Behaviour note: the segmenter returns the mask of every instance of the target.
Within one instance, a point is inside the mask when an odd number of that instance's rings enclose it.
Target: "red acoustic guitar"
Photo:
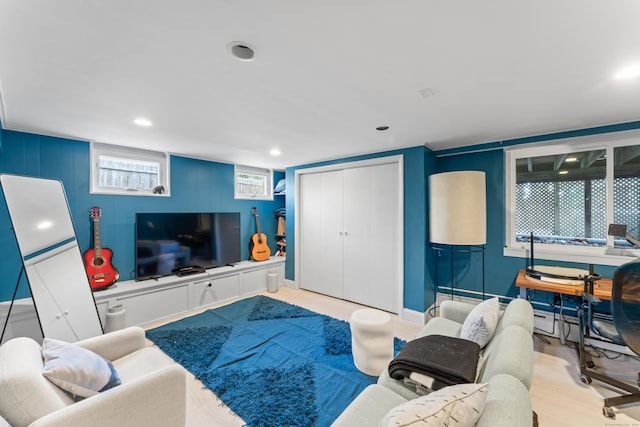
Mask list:
[[[93,207],[90,212],[90,216],[93,221],[94,248],[90,249],[85,252],[83,257],[91,289],[94,291],[103,290],[114,284],[119,279],[119,273],[112,264],[113,253],[111,249],[101,247],[100,240],[100,230],[99,223],[101,216],[101,208]]]
[[[256,208],[254,206],[252,209],[252,214],[255,216],[257,233],[252,236],[250,242],[249,247],[251,259],[255,261],[263,261],[269,259],[270,255],[270,249],[266,242],[266,235],[260,231],[259,216]]]

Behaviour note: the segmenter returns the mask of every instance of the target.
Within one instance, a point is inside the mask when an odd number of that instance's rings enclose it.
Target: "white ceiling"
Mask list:
[[[276,168],[424,144],[435,150],[538,134],[640,120],[640,79],[623,81],[612,78],[620,68],[640,62],[640,2],[636,0],[540,0],[536,1],[486,0],[437,1],[433,0],[269,0],[0,0],[0,95],[3,126],[8,129],[153,149],[199,158]],[[254,61],[238,61],[227,52],[226,45],[235,40],[253,45],[257,52]],[[131,122],[138,117],[149,118],[154,126],[142,129]],[[268,155],[273,147],[283,151],[279,158]],[[419,92],[427,88],[433,95],[424,98]],[[391,128],[385,132],[374,130],[383,124]]]

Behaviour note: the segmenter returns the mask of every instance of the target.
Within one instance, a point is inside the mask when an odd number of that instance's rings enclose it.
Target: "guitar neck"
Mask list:
[[[258,242],[261,244],[263,243],[262,239],[262,235],[260,227],[259,218],[259,216],[256,212],[255,216],[256,222],[256,226],[258,238]]]
[[[255,217],[256,223],[256,227],[258,235],[261,235],[261,232],[259,220],[259,216],[256,212]]]
[[[97,258],[101,257],[101,252],[100,231],[100,222],[97,218],[93,220],[94,222],[94,231],[93,229],[94,237],[94,247],[95,257]]]

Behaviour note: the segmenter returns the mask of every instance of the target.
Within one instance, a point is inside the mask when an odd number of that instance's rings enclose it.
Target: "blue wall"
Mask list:
[[[434,171],[435,159],[432,152],[423,146],[411,148],[346,158],[342,159],[287,168],[286,172],[287,188],[286,208],[287,212],[287,245],[286,278],[291,280],[295,279],[294,260],[295,176],[296,170],[395,155],[402,155],[404,166],[404,307],[418,311],[424,311],[433,301],[433,289],[429,279],[427,265],[428,259],[427,240],[428,242],[426,214],[428,210],[427,201],[426,177]]]
[[[494,294],[515,297],[518,293],[515,281],[518,271],[528,265],[528,259],[503,256],[503,249],[505,238],[505,176],[504,151],[499,147],[581,136],[592,135],[636,129],[640,129],[640,122],[635,122],[617,125],[613,125],[497,142],[488,144],[435,152],[437,172],[465,170],[476,170],[485,171],[487,175],[487,230],[486,259],[486,292]],[[476,275],[478,271],[478,259],[462,258],[454,261],[454,283],[456,288],[478,291],[478,281]],[[588,269],[588,264],[535,260],[540,265],[556,265]],[[616,267],[604,265],[595,265],[595,271],[605,277],[612,277]],[[553,302],[553,295],[543,292],[537,292],[534,300],[544,304]],[[450,277],[450,261],[445,259],[438,271],[443,276]],[[459,153],[463,150],[472,151],[467,153]],[[489,149],[489,151],[475,151],[473,150]],[[437,283],[442,284],[440,279]]]
[[[3,146],[0,155],[0,173],[5,173],[57,179],[63,182],[81,250],[85,251],[92,246],[92,229],[89,213],[90,207],[97,206],[102,209],[101,228],[101,244],[114,250],[113,264],[120,272],[121,280],[133,279],[135,258],[134,249],[134,225],[136,212],[204,212],[213,211],[241,213],[241,235],[242,259],[248,259],[248,244],[250,237],[255,231],[255,221],[250,209],[255,206],[260,214],[260,224],[274,253],[275,247],[276,222],[272,212],[283,205],[283,200],[267,201],[235,200],[233,189],[233,165],[173,156],[170,161],[171,197],[93,195],[89,193],[90,176],[89,143],[86,142],[4,130],[2,134]],[[0,193],[0,290],[0,301],[10,300],[21,268],[20,258],[4,200]],[[19,298],[28,296],[28,286],[24,278],[20,286]],[[284,172],[275,172],[274,182],[283,177]]]
[[[171,156],[171,197],[119,196],[93,195],[89,194],[89,146],[87,142],[2,130],[0,134],[0,172],[59,179],[64,183],[81,249],[86,251],[91,246],[91,226],[88,210],[93,206],[101,206],[103,213],[101,228],[103,245],[114,250],[114,263],[124,281],[132,277],[134,266],[134,220],[136,212],[237,211],[241,213],[242,241],[248,242],[256,227],[250,212],[252,206],[256,206],[261,214],[261,225],[274,251],[276,223],[270,213],[284,204],[281,197],[272,202],[236,201],[233,197],[233,165]],[[436,255],[428,248],[428,177],[431,173],[461,170],[481,170],[487,172],[487,242],[485,254],[485,292],[513,297],[519,292],[514,283],[518,270],[527,266],[527,259],[503,256],[505,221],[504,157],[502,147],[526,143],[635,129],[640,129],[640,121],[511,140],[441,151],[434,153],[422,146],[287,168],[286,173],[276,172],[273,183],[286,176],[287,244],[286,279],[294,280],[294,266],[295,170],[393,155],[404,155],[404,243],[405,308],[422,312],[433,303],[434,279],[442,286],[451,285],[451,266],[449,257],[439,257],[436,270]],[[4,202],[0,196],[0,301],[10,299],[21,268],[20,260]],[[456,288],[479,291],[481,264],[476,255],[455,254],[453,283]],[[596,271],[610,278],[616,268],[609,266],[596,266]],[[551,297],[541,291],[536,298],[547,303]],[[26,283],[21,283],[20,297],[28,296]],[[561,265],[587,268],[581,264],[552,262]],[[243,258],[248,258],[248,246],[243,244]]]

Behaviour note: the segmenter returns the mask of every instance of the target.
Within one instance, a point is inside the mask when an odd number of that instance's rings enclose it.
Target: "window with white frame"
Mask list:
[[[98,194],[149,195],[160,196],[170,196],[169,179],[169,157],[167,153],[157,152],[94,142],[91,146],[91,193]]]
[[[235,165],[234,172],[235,199],[273,200],[273,191],[272,187],[273,177],[273,170],[240,165]]]
[[[617,265],[629,261],[631,257],[640,256],[640,249],[621,236],[608,235],[609,224],[621,224],[626,226],[628,234],[638,239],[640,232],[640,136],[633,137],[611,134],[607,136],[595,136],[559,141],[552,145],[513,148],[506,151],[505,161],[507,202],[505,255],[526,256],[533,235],[535,258],[602,264]]]

